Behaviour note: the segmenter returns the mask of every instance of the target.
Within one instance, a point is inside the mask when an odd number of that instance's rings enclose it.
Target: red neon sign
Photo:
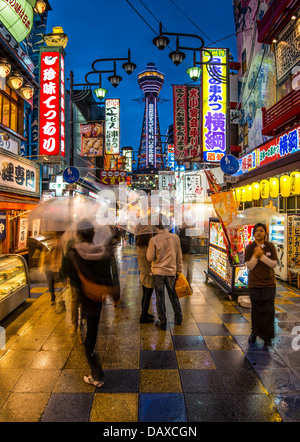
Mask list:
[[[63,57],[59,52],[51,51],[51,52],[41,52],[40,75],[40,104],[39,139],[40,155],[49,155],[47,156],[60,155],[65,156],[64,113],[65,102],[64,91],[64,61]]]

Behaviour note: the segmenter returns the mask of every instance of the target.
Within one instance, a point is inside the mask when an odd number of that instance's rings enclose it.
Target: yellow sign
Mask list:
[[[219,162],[226,153],[227,125],[227,62],[227,51],[224,49],[208,49],[212,52],[213,57],[209,65],[204,65],[202,86],[203,92],[203,113],[202,122],[203,144],[203,161],[208,162]],[[203,62],[207,62],[211,59],[209,53],[203,52]],[[217,79],[222,76],[223,82]]]

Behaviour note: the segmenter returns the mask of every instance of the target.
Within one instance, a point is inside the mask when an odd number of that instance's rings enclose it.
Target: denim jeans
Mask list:
[[[167,289],[168,295],[173,308],[175,315],[176,320],[182,320],[182,312],[179,300],[175,291],[176,276],[172,276],[154,275],[154,281],[156,297],[156,303],[158,318],[162,325],[165,325],[167,320],[166,316],[165,295],[165,286]]]

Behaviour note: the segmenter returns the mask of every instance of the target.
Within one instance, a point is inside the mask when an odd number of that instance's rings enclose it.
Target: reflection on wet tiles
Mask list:
[[[184,393],[221,393],[225,393],[224,386],[217,370],[199,370],[191,369],[187,370],[183,369],[184,370],[180,370],[180,375],[182,383],[182,388]]]
[[[226,394],[214,393],[195,393],[191,394],[185,394],[186,405],[188,421],[191,422],[236,422],[234,414],[234,410],[230,407],[230,402]]]
[[[233,323],[235,324],[225,323],[226,327],[233,336],[238,335],[245,335],[249,336],[252,328],[250,323]]]
[[[247,358],[245,354],[239,349],[235,351],[220,351],[218,350],[214,351],[210,351],[210,353],[217,369],[219,370],[234,369],[238,370],[241,369],[245,370],[246,369],[252,370],[252,367]]]
[[[39,393],[35,392],[23,393],[14,392],[10,394],[7,400],[4,404],[0,411],[0,422],[39,422],[43,413],[50,396],[50,393]]]
[[[198,324],[198,326],[203,336],[216,336],[229,335],[229,331],[228,330],[225,326],[224,324]]]
[[[140,370],[140,385],[139,389],[141,393],[178,393],[182,392],[182,389],[178,370],[163,369],[163,370],[158,369],[154,370]]]
[[[237,370],[232,368],[232,369],[220,371],[220,375],[226,391],[228,393],[235,393],[239,394],[250,393],[264,393],[266,392],[263,384],[256,374],[254,370],[246,369],[241,369]]]
[[[186,422],[187,420],[184,399],[183,394],[175,393],[141,393],[139,396],[139,422]]]
[[[239,422],[281,422],[282,418],[278,412],[274,403],[270,397],[266,394],[245,394],[245,395],[237,393],[238,394],[231,394],[230,397],[231,405],[234,411],[235,416]]]
[[[138,393],[139,389],[139,369],[113,369],[111,370],[104,370],[104,386],[100,388],[96,388],[96,392],[103,393]]]
[[[41,422],[89,422],[89,415],[93,400],[93,393],[56,393],[50,396],[49,402],[48,402],[42,417]]]
[[[280,413],[283,418],[284,422],[300,422],[300,393],[291,393],[289,394],[281,394],[276,396],[274,401]]]
[[[239,350],[239,347],[235,341],[232,337],[233,336],[204,336],[205,341],[207,346],[209,350],[217,350],[226,351]]]
[[[95,393],[94,400],[92,406],[90,418],[90,422],[138,422],[138,393]]]
[[[154,351],[140,350],[140,369],[177,369],[178,367],[175,352],[165,351]]]
[[[176,355],[179,369],[216,369],[215,365],[209,352],[210,351],[176,351]]]
[[[159,350],[167,350],[171,351],[174,350],[172,338],[170,333],[169,333],[164,336],[162,334],[158,334],[153,336],[152,334],[146,335],[141,336],[141,350],[152,350],[150,351]]]
[[[173,340],[174,348],[177,351],[183,350],[188,351],[207,350],[207,346],[203,337],[201,336],[173,336]]]

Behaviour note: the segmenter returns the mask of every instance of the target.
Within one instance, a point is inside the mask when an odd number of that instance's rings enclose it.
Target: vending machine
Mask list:
[[[278,264],[275,268],[275,275],[279,278],[283,280],[288,280],[288,257],[290,254],[290,260],[291,258],[293,246],[292,244],[292,232],[290,237],[291,243],[288,250],[288,231],[287,214],[279,214],[275,219],[270,222],[269,229],[269,241],[275,245],[278,260]],[[291,226],[293,224],[291,221]]]
[[[226,248],[223,229],[221,224],[218,218],[209,218],[209,235],[208,258],[208,268],[206,274],[206,282],[211,279],[228,295],[231,300],[233,296],[238,296],[247,291],[248,283],[248,272],[245,264],[231,264],[229,260]]]

